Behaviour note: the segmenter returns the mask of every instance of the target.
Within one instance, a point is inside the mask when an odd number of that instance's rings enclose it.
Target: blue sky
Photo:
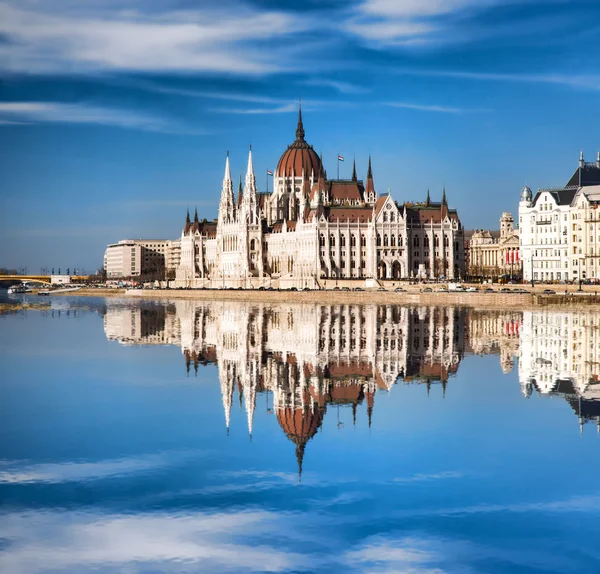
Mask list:
[[[600,46],[600,6],[596,0],[563,1],[459,0],[268,1],[264,0],[197,2],[183,0],[0,1],[0,265],[24,267],[37,273],[41,266],[98,268],[106,244],[127,237],[175,238],[179,235],[187,206],[210,218],[216,216],[226,150],[230,150],[235,177],[245,170],[248,146],[252,144],[259,187],[265,189],[266,169],[274,169],[282,152],[294,138],[298,99],[302,98],[307,139],[323,157],[327,171],[334,178],[338,152],[346,158],[339,175],[349,177],[352,157],[356,157],[359,177],[365,177],[368,154],[372,155],[376,189],[401,201],[424,199],[429,187],[433,198],[439,197],[445,184],[450,205],[457,208],[466,228],[495,227],[502,211],[516,212],[520,188],[527,182],[533,188],[564,184],[576,167],[580,148],[593,161],[600,146],[600,71],[597,56]]]

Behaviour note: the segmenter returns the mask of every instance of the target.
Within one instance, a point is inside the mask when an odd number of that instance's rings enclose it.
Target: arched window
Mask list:
[[[439,237],[436,235],[434,238],[434,247],[439,247]]]
[[[395,221],[395,216],[393,212],[391,213],[390,214],[390,221],[393,222]]]
[[[395,247],[396,245],[396,239],[394,234],[392,234],[390,238],[390,246]]]
[[[383,243],[384,246],[388,246],[388,238],[387,234],[384,234],[384,238]]]
[[[351,247],[355,247],[356,245],[356,237],[353,233],[350,237],[351,243]]]
[[[444,247],[449,247],[449,238],[446,236],[444,236]]]
[[[343,235],[341,237],[341,246],[344,247],[346,246],[346,237],[347,236]]]
[[[415,247],[419,247],[419,237],[415,237],[413,242],[413,246]]]
[[[330,245],[331,247],[335,247],[335,236],[332,234],[330,237]]]
[[[402,236],[399,236],[398,241],[398,246],[401,247],[403,246],[403,240]]]
[[[384,212],[383,217],[383,222],[387,222],[387,213]]]
[[[426,236],[424,238],[424,247],[427,248],[428,248],[430,243],[429,238],[430,237]]]
[[[323,234],[321,234],[320,237],[319,242],[320,240],[320,245],[321,247],[325,246],[325,238]]]
[[[381,246],[381,238],[380,234],[377,234],[376,240],[376,244],[377,246]]]
[[[361,237],[361,246],[366,246],[366,238],[364,234],[362,234]]]

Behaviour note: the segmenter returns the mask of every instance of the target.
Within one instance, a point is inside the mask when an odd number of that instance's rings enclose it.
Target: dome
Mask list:
[[[530,202],[532,199],[533,193],[532,195],[532,191],[527,185],[525,186],[524,186],[521,192],[521,201],[526,201]]]
[[[279,161],[275,175],[281,177],[290,177],[293,172],[296,177],[301,177],[303,168],[305,170],[305,174],[308,178],[313,171],[315,178],[319,175],[322,166],[320,158],[314,150],[312,146],[305,141],[301,110],[299,110],[298,123],[296,133],[296,140],[287,149],[282,155]]]

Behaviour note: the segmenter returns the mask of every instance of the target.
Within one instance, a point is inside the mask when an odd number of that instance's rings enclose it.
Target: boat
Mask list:
[[[50,294],[50,292],[48,291],[39,291],[38,294],[38,296],[49,296]]]
[[[20,285],[14,285],[8,288],[8,294],[17,294],[26,293],[31,291],[29,288],[22,284],[18,284]]]

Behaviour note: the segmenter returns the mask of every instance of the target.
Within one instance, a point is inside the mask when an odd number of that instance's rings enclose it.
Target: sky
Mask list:
[[[595,0],[304,0],[223,0],[219,2],[180,0],[0,0],[0,265],[37,272],[43,267],[99,269],[106,244],[127,238],[175,238],[180,235],[187,207],[210,219],[216,217],[226,154],[229,149],[234,177],[245,174],[248,150],[252,146],[258,187],[265,190],[268,170],[274,170],[283,151],[294,140],[298,105],[301,100],[307,141],[321,154],[329,177],[336,177],[338,153],[345,158],[339,177],[350,177],[354,157],[359,178],[365,177],[370,153],[376,189],[400,202],[423,200],[429,188],[433,199],[440,199],[444,185],[450,206],[456,208],[465,228],[496,228],[503,210],[516,215],[520,190],[526,184],[533,188],[564,185],[577,166],[580,149],[593,162],[600,147],[600,4]]]

